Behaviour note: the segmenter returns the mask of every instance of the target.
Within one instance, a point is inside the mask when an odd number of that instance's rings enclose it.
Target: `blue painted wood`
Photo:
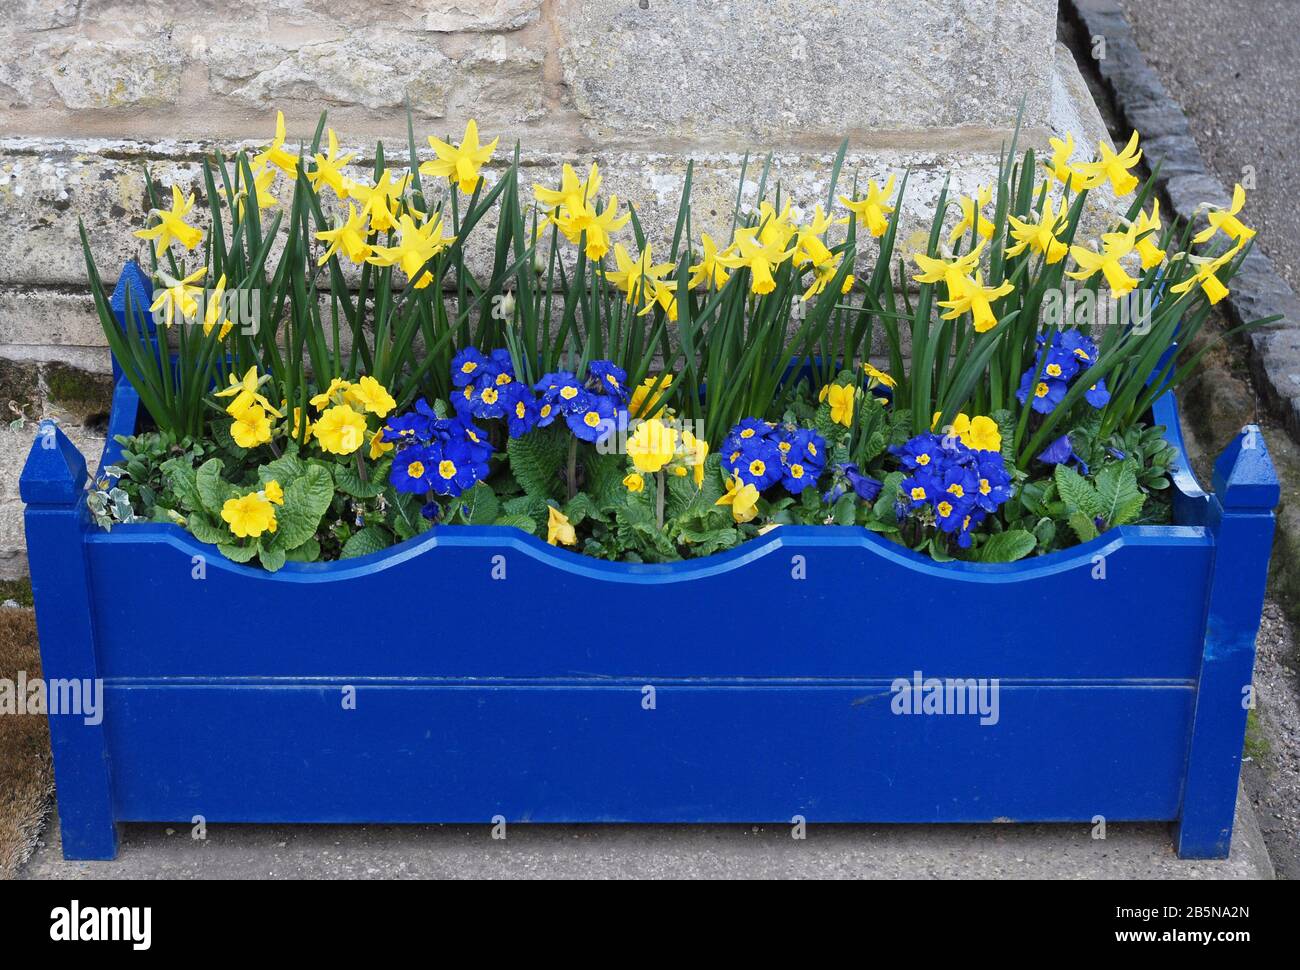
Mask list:
[[[78,450],[53,423],[43,422],[20,477],[20,494],[26,505],[24,521],[44,680],[70,680],[91,684],[99,677],[92,603],[93,598],[86,561],[86,535],[91,525],[83,493],[88,478],[85,462]],[[71,713],[50,714],[48,718],[57,789],[59,814],[65,857],[104,860],[115,857],[117,846],[116,812],[113,803],[109,753],[102,723],[88,725],[87,718]]]
[[[1224,858],[1229,853],[1254,661],[1256,639],[1265,590],[1274,526],[1274,510],[1280,498],[1279,484],[1259,427],[1247,426],[1220,456],[1214,468],[1215,495],[1210,507],[1210,525],[1216,543],[1193,729],[1187,755],[1186,780],[1177,838],[1179,852],[1183,857]]]
[[[783,528],[726,555],[666,566],[605,563],[550,547],[513,529],[447,527],[362,560],[286,567],[274,575],[231,563],[172,525],[88,530],[73,457],[61,451],[64,468],[33,455],[23,476],[30,523],[48,512],[61,527],[32,530],[34,584],[49,676],[92,667],[106,678],[106,715],[97,746],[56,747],[61,795],[102,833],[123,820],[309,821],[615,821],[915,821],[1179,819],[1180,852],[1193,857],[1226,852],[1241,744],[1240,689],[1248,680],[1271,517],[1267,456],[1236,445],[1220,463],[1216,498],[1201,491],[1182,457],[1176,406],[1166,397],[1155,408],[1181,453],[1173,474],[1176,526],[1120,529],[1078,549],[1010,565],[936,564],[856,528]],[[970,715],[910,716],[890,713],[890,682],[919,670],[927,677],[999,678],[1000,720],[985,727]],[[112,433],[133,431],[140,402],[128,388],[118,388]],[[64,838],[70,858],[110,854],[105,837]],[[356,710],[342,706],[342,686],[356,687]],[[655,710],[642,709],[644,686],[655,687]]]

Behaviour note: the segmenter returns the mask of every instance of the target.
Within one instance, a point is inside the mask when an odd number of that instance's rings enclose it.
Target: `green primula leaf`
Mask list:
[[[1069,515],[1068,524],[1077,536],[1080,542],[1087,542],[1097,537],[1099,533],[1093,518],[1085,513],[1076,511]]]
[[[276,542],[271,544],[259,546],[259,558],[263,567],[270,572],[278,571],[286,563],[286,554],[284,548]]]
[[[316,539],[312,538],[296,548],[285,551],[286,559],[290,561],[313,562],[319,559],[321,550],[319,543]]]
[[[334,497],[333,479],[326,467],[318,464],[309,464],[301,476],[284,488],[284,504],[276,509],[279,545],[285,549],[296,548],[315,535],[321,519]]]
[[[1023,558],[1033,552],[1038,547],[1038,540],[1031,532],[1021,529],[1016,529],[990,535],[978,549],[978,560],[987,563],[1001,563],[1012,562]]]
[[[283,488],[304,474],[307,466],[305,462],[294,453],[287,453],[259,467],[258,472],[259,481],[264,485],[268,482],[274,480]]]
[[[1139,490],[1136,474],[1128,462],[1108,464],[1098,473],[1096,490],[1100,501],[1100,514],[1110,527],[1127,524],[1137,518],[1145,502],[1145,495]]]
[[[600,510],[590,496],[584,492],[579,492],[562,507],[561,511],[575,527],[588,518],[600,518]]]
[[[896,471],[888,474],[883,481],[881,491],[874,504],[873,511],[876,518],[883,523],[892,525],[898,523],[896,506],[899,500],[901,485],[906,476],[903,472]]]
[[[741,540],[741,534],[736,528],[723,527],[701,531],[682,529],[679,535],[681,542],[687,545],[692,556],[706,556],[735,547]]]
[[[201,501],[203,510],[215,519],[219,519],[222,508],[226,500],[235,496],[236,488],[220,478],[225,464],[218,457],[207,460],[198,470],[195,479],[196,490]]]
[[[391,464],[391,460],[385,460],[368,470],[367,480],[363,481],[354,462],[334,464],[332,468],[335,486],[341,492],[355,498],[364,499],[374,498],[383,493]]]
[[[1054,478],[1060,498],[1071,512],[1083,512],[1089,517],[1103,515],[1103,505],[1097,492],[1087,480],[1075,470],[1063,464],[1057,464],[1054,471]]]
[[[541,498],[558,497],[562,484],[559,472],[566,466],[571,437],[566,428],[557,424],[547,428],[538,428],[520,437],[510,439],[506,450],[515,479],[528,495]]]
[[[172,492],[180,502],[182,509],[188,512],[201,512],[204,508],[203,501],[197,487],[196,472],[186,456],[178,456],[162,463],[160,467]]]
[[[189,514],[186,518],[186,527],[191,534],[201,542],[213,544],[222,544],[230,541],[231,533],[223,525],[217,526],[204,512],[198,511]]]
[[[533,535],[537,535],[537,524],[533,518],[527,515],[521,514],[500,516],[493,524],[499,526],[514,527]]]
[[[467,522],[472,525],[491,525],[501,514],[501,504],[487,483],[480,482],[462,494],[457,501]]]
[[[386,548],[391,545],[391,539],[387,531],[377,526],[367,526],[354,533],[343,545],[340,555],[340,559],[354,558],[371,554]]]
[[[856,493],[851,491],[842,496],[835,503],[832,514],[833,521],[837,525],[853,525],[856,519],[857,501]]]
[[[245,563],[251,560],[258,551],[256,545],[237,545],[233,543],[219,544],[218,548],[222,555],[231,560],[238,563]]]

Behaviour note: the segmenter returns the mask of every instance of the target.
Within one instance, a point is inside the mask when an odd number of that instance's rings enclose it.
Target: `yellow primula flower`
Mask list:
[[[692,433],[684,430],[681,436],[681,445],[679,453],[688,468],[692,470],[694,483],[698,488],[703,482],[708,454],[710,449],[707,441],[697,437]]]
[[[672,460],[676,452],[678,437],[677,431],[656,419],[650,419],[639,423],[632,435],[628,439],[626,448],[636,470],[643,473],[653,473],[659,471]]]
[[[284,492],[278,481],[272,479],[264,485],[261,495],[268,501],[276,505],[284,505]]]
[[[965,433],[960,436],[962,443],[973,450],[997,452],[1001,450],[1002,442],[1001,432],[998,425],[992,418],[985,416],[977,416],[970,419]]]
[[[158,274],[165,285],[151,303],[150,310],[155,316],[162,310],[166,326],[171,327],[177,313],[184,320],[194,318],[198,311],[197,295],[203,291],[203,286],[195,285],[196,281],[206,276],[207,268],[202,267],[178,281],[159,269]]]
[[[1100,270],[1109,285],[1112,297],[1118,300],[1136,289],[1138,281],[1127,273],[1120,261],[1134,250],[1134,234],[1131,229],[1127,232],[1114,232],[1103,235],[1101,252],[1096,252],[1089,248],[1077,245],[1071,247],[1071,255],[1081,269],[1065,273],[1070,278],[1083,281],[1089,279]]]
[[[854,200],[841,196],[840,202],[854,213],[866,226],[872,236],[878,238],[884,235],[888,228],[888,216],[895,211],[895,206],[885,204],[894,191],[895,177],[891,173],[883,189],[873,180],[868,181],[868,192],[865,198]]]
[[[424,162],[419,168],[420,174],[445,178],[458,185],[462,194],[469,195],[474,192],[480,180],[480,169],[490,159],[499,141],[499,136],[486,146],[480,146],[478,128],[475,120],[471,119],[467,123],[463,139],[458,147],[429,136],[427,141],[437,155],[437,159]]]
[[[734,521],[738,523],[750,522],[757,514],[757,503],[759,499],[759,493],[755,485],[751,483],[746,483],[737,476],[729,480],[727,492],[716,501],[714,505],[731,507]]]
[[[1206,216],[1210,226],[1196,235],[1193,241],[1198,245],[1202,245],[1210,240],[1220,230],[1239,246],[1256,236],[1256,230],[1246,226],[1237,218],[1243,208],[1246,201],[1245,189],[1240,183],[1234,186],[1233,200],[1231,206],[1226,210],[1211,206]]]
[[[427,270],[415,278],[424,265],[455,242],[456,236],[444,236],[441,214],[436,214],[422,225],[417,225],[411,215],[403,213],[398,220],[398,246],[375,246],[372,255],[367,258],[367,262],[381,266],[400,265],[407,278],[415,280],[415,289],[426,288],[433,279],[433,273]]]
[[[1052,199],[1048,197],[1038,222],[1023,221],[1013,216],[1008,216],[1011,235],[1018,244],[1006,250],[1006,256],[1016,256],[1028,249],[1034,253],[1046,255],[1046,263],[1052,265],[1061,261],[1068,253],[1068,246],[1057,237],[1067,229],[1068,215],[1064,210],[1058,215],[1054,210]]]
[[[564,545],[571,546],[576,545],[577,541],[575,529],[568,518],[554,506],[548,506],[547,542],[552,545]]]
[[[133,236],[154,241],[156,255],[160,258],[172,241],[179,242],[187,251],[195,248],[202,240],[204,235],[201,230],[186,223],[184,219],[194,206],[194,196],[192,192],[187,198],[183,196],[179,187],[172,185],[172,206],[170,210],[151,210],[150,216],[157,216],[158,223],[153,227],[135,231]]]
[[[718,260],[720,253],[712,237],[707,233],[701,233],[702,256],[699,263],[690,266],[691,277],[688,284],[693,289],[707,284],[712,287],[720,288],[725,285],[729,277],[727,270]]]
[[[652,264],[652,245],[648,242],[635,263],[631,258],[622,244],[615,244],[614,255],[617,268],[606,273],[607,280],[627,294],[627,303],[632,304],[652,297],[651,290],[655,282],[675,268],[672,263]]]
[[[946,301],[939,301],[939,305],[950,310],[943,315],[943,319],[955,319],[968,312],[972,314],[973,327],[977,333],[983,333],[995,327],[997,323],[997,318],[991,307],[992,302],[1013,292],[1016,287],[1007,279],[995,287],[987,287],[983,284],[981,272],[977,270],[973,278],[967,278],[963,284],[960,296]]]
[[[332,406],[325,410],[314,426],[314,434],[322,449],[330,453],[340,455],[350,455],[365,443],[366,424],[364,416],[346,404]]]
[[[793,255],[793,250],[782,250],[783,244],[774,242],[764,243],[757,235],[757,227],[738,229],[729,254],[719,254],[716,258],[724,266],[735,269],[742,268],[749,269],[751,273],[751,292],[761,295],[770,293],[776,288],[772,272],[777,266]]]
[[[367,412],[383,418],[396,407],[396,402],[385,388],[372,376],[361,376],[357,382],[345,390],[348,403],[358,406]]]
[[[377,430],[371,439],[369,451],[369,458],[373,461],[377,461],[385,454],[393,450],[394,444],[385,440],[382,428]]]
[[[286,138],[286,132],[284,116],[282,111],[277,111],[276,130],[274,137],[269,147],[254,157],[250,167],[256,170],[260,169],[269,164],[274,166],[290,176],[296,176],[296,167],[299,157],[283,149]]]
[[[986,240],[991,239],[995,229],[994,224],[983,216],[982,210],[992,202],[992,187],[979,188],[976,198],[962,196],[958,202],[962,212],[962,218],[954,227],[949,237],[949,245],[973,229],[978,236]]]
[[[619,204],[617,196],[611,196],[603,211],[598,209],[595,201],[573,208],[567,208],[559,215],[552,216],[551,220],[572,244],[579,245],[585,233],[585,251],[589,260],[599,261],[608,253],[613,233],[623,228],[631,219],[630,211],[619,217],[618,210]]]
[[[826,401],[829,402],[831,420],[846,427],[851,425],[858,388],[853,385],[842,385],[832,384],[824,388]]]
[[[354,204],[348,203],[348,218],[334,229],[316,232],[317,238],[330,244],[327,250],[318,258],[318,265],[323,265],[333,256],[341,252],[354,264],[361,264],[371,255],[373,251],[367,240],[366,219],[364,213],[358,213]]]
[[[264,497],[255,492],[236,498],[229,499],[224,502],[221,512],[222,519],[227,523],[232,534],[240,538],[255,538],[265,533],[275,533],[277,526],[273,505]]]
[[[331,128],[327,130],[328,148],[325,154],[317,153],[314,157],[314,169],[307,175],[313,187],[318,193],[323,185],[328,186],[342,199],[348,198],[350,182],[341,172],[341,168],[354,158],[351,154],[340,156],[335,131]]]
[[[323,410],[333,404],[343,402],[346,394],[352,387],[352,383],[342,378],[334,377],[327,388],[309,399],[309,403],[318,410]]]
[[[629,492],[634,493],[638,493],[644,490],[645,485],[644,478],[639,473],[631,473],[623,478],[622,482]]]
[[[1139,179],[1128,171],[1136,166],[1142,157],[1142,152],[1138,149],[1139,135],[1135,130],[1125,148],[1119,153],[1114,152],[1104,141],[1099,145],[1100,157],[1097,161],[1079,166],[1079,170],[1087,176],[1084,187],[1090,189],[1098,187],[1109,181],[1116,196],[1121,197],[1128,195],[1138,187]]]
[[[229,411],[233,419],[230,428],[231,436],[240,447],[249,449],[271,441],[271,424],[266,410],[259,404],[250,402],[238,410]]]

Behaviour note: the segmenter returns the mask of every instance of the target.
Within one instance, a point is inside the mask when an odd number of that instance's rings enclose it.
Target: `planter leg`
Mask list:
[[[1262,608],[1274,526],[1274,511],[1280,496],[1279,485],[1262,435],[1256,426],[1247,426],[1216,461],[1208,525],[1214,534],[1215,549],[1203,653],[1177,833],[1177,850],[1181,858],[1227,858],[1230,849],[1248,707],[1253,706],[1252,680],[1256,638]]]
[[[20,478],[20,493],[27,506],[25,513],[26,540],[49,711],[48,718],[54,762],[64,858],[73,859],[111,859],[116,855],[118,842],[102,707],[91,711],[85,700],[102,705],[103,695],[95,652],[91,593],[86,558],[86,533],[90,525],[84,490],[87,479],[86,463],[76,448],[53,423],[44,422],[40,429]],[[71,711],[55,712],[56,694],[60,707],[66,699]]]

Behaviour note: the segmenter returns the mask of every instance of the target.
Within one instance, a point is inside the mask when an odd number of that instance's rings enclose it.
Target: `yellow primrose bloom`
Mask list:
[[[371,439],[369,451],[369,458],[373,461],[377,461],[386,453],[393,450],[394,444],[385,440],[382,428],[377,430]]]
[[[347,404],[333,406],[325,410],[315,425],[314,433],[323,450],[336,455],[348,455],[354,452],[364,444],[366,428],[365,418]]]
[[[1073,133],[1067,133],[1065,141],[1054,137],[1049,139],[1049,144],[1053,151],[1049,161],[1045,159],[1044,163],[1053,180],[1068,187],[1071,192],[1078,192],[1085,188],[1088,181],[1088,174],[1071,162],[1075,147]]]
[[[428,136],[428,142],[437,155],[437,159],[425,162],[419,167],[420,174],[446,178],[458,185],[462,194],[472,195],[480,180],[480,168],[490,159],[499,141],[499,136],[486,146],[480,147],[478,129],[475,120],[469,119],[460,145],[455,147],[432,136]]]
[[[261,493],[266,500],[276,505],[284,505],[284,492],[278,481],[272,479],[265,484]]]
[[[361,407],[367,412],[383,418],[396,407],[396,402],[385,388],[372,376],[363,376],[346,391],[348,402]]]
[[[1209,227],[1196,235],[1193,241],[1200,246],[1213,238],[1216,232],[1221,231],[1235,242],[1238,246],[1252,239],[1257,234],[1255,230],[1244,225],[1237,217],[1242,210],[1246,201],[1246,191],[1240,183],[1234,186],[1233,202],[1228,210],[1211,207],[1207,214]]]
[[[1072,279],[1087,280],[1100,270],[1109,285],[1113,299],[1120,299],[1135,289],[1139,281],[1127,273],[1119,261],[1135,249],[1134,234],[1131,229],[1127,232],[1111,232],[1103,235],[1101,253],[1096,252],[1089,248],[1076,245],[1071,247],[1071,255],[1081,269],[1065,273]]]
[[[697,437],[689,431],[683,431],[681,438],[681,453],[687,466],[692,470],[694,483],[698,487],[702,485],[705,472],[705,464],[710,450],[707,441]]]
[[[219,398],[234,397],[234,401],[225,409],[232,415],[254,404],[278,417],[282,416],[259,391],[260,387],[271,379],[271,374],[258,376],[256,365],[249,367],[242,378],[237,378],[233,373],[229,375],[227,388],[214,392],[214,396]]]
[[[691,274],[689,285],[693,289],[705,284],[718,288],[724,286],[729,278],[726,268],[718,261],[719,251],[712,237],[707,233],[701,233],[701,245],[703,252],[700,262],[689,267]]]
[[[1007,216],[1011,227],[1010,233],[1018,244],[1006,250],[1007,256],[1016,256],[1028,249],[1037,254],[1046,254],[1046,262],[1050,265],[1060,262],[1068,253],[1068,246],[1056,237],[1067,229],[1068,215],[1064,210],[1058,215],[1054,210],[1052,199],[1047,197],[1042,215],[1037,223],[1021,220],[1013,216]]]
[[[183,320],[195,317],[198,311],[198,302],[195,296],[203,291],[203,286],[194,285],[196,281],[206,276],[207,268],[202,267],[178,281],[160,270],[159,275],[165,285],[155,298],[149,309],[156,316],[159,310],[163,310],[166,327],[171,327],[178,311]]]
[[[895,211],[895,207],[884,203],[894,192],[895,176],[891,173],[883,189],[873,180],[868,181],[868,195],[855,201],[841,195],[839,202],[856,214],[859,219],[863,221],[872,236],[878,238],[884,235],[888,228],[888,216]]]
[[[842,254],[837,254],[829,259],[817,264],[813,267],[814,273],[813,280],[802,296],[802,301],[806,302],[814,296],[819,294],[831,283],[838,272],[842,258]],[[846,274],[841,287],[841,294],[846,294],[850,292],[855,282],[855,277],[851,274]]]
[[[266,411],[260,404],[250,402],[237,411],[229,411],[233,419],[230,428],[231,436],[240,447],[250,449],[271,440],[271,423]]]
[[[1139,135],[1135,130],[1123,151],[1117,154],[1104,141],[1099,144],[1100,157],[1098,161],[1081,165],[1079,168],[1086,176],[1085,188],[1096,188],[1109,181],[1116,196],[1122,197],[1128,195],[1138,187],[1140,181],[1129,170],[1136,166],[1142,157],[1142,152],[1138,149]]]
[[[347,183],[349,197],[356,199],[363,204],[362,212],[369,220],[371,232],[383,232],[397,228],[396,217],[400,202],[412,178],[409,174],[394,181],[391,172],[385,168],[380,174],[374,186],[367,185],[351,181]]]
[[[183,196],[179,187],[172,185],[172,206],[170,210],[152,210],[150,215],[158,217],[158,223],[153,227],[135,231],[133,235],[139,238],[153,240],[155,245],[155,254],[160,258],[172,241],[179,242],[187,251],[193,249],[202,241],[204,234],[201,230],[186,223],[184,219],[194,206],[194,196],[192,192],[187,198]]]
[[[284,150],[283,146],[286,139],[286,133],[284,116],[282,111],[277,111],[276,133],[269,147],[254,157],[250,167],[255,170],[260,169],[269,164],[274,166],[290,176],[295,176],[298,156]]]
[[[639,473],[630,473],[621,481],[630,493],[637,493],[642,492],[645,486],[644,478]]]
[[[317,238],[330,244],[328,248],[318,259],[318,265],[323,265],[333,256],[341,251],[354,264],[361,264],[374,252],[367,241],[366,219],[364,213],[358,213],[355,206],[349,202],[347,219],[334,229],[316,232]]]
[[[549,506],[548,517],[547,542],[552,545],[559,545],[574,546],[577,541],[575,529],[568,518],[554,506]]]
[[[757,227],[737,229],[730,254],[719,254],[716,258],[724,266],[731,268],[748,268],[751,273],[751,292],[760,295],[770,293],[776,288],[772,273],[773,269],[793,255],[793,250],[782,250],[781,244],[765,243],[757,236]]]
[[[535,197],[539,203],[550,210],[549,214],[555,216],[563,209],[573,212],[579,211],[595,200],[601,183],[601,178],[597,164],[592,163],[587,181],[580,181],[575,170],[566,162],[562,169],[561,186],[559,190],[550,189],[535,183],[534,188]]]
[[[334,403],[340,403],[342,399],[341,395],[345,395],[352,387],[352,383],[342,378],[334,377],[326,389],[310,398],[309,403],[318,410],[322,410]]]
[[[676,452],[678,435],[676,430],[665,425],[656,418],[640,422],[627,442],[627,453],[638,472],[647,473],[658,472],[673,459]]]
[[[224,272],[220,277],[212,294],[207,299],[207,304],[205,310],[203,327],[205,336],[209,336],[220,320],[220,327],[217,340],[223,340],[233,326],[232,322],[224,317],[222,305],[223,296],[226,283],[226,277]]]
[[[552,216],[551,220],[572,244],[580,243],[585,232],[586,236],[585,252],[589,260],[600,261],[608,252],[613,233],[623,228],[631,220],[631,213],[618,214],[619,201],[616,195],[611,197],[603,210],[598,210],[594,201],[574,209],[565,209],[562,214]]]
[[[328,148],[325,154],[317,153],[314,157],[314,169],[307,175],[313,187],[318,193],[323,184],[334,190],[340,199],[348,198],[350,181],[341,173],[341,168],[354,158],[351,154],[340,156],[335,131],[331,128],[327,130]]]
[[[874,387],[878,384],[883,385],[891,389],[896,387],[896,380],[887,373],[878,369],[868,362],[863,362],[862,367],[869,380],[870,386]]]
[[[227,523],[232,534],[238,538],[258,537],[265,532],[274,533],[277,527],[273,504],[255,492],[241,497],[226,500],[223,505],[220,517]]]
[[[823,388],[825,399],[830,403],[830,416],[833,421],[847,427],[851,426],[857,392],[857,387],[853,385],[840,385],[832,384]]]
[[[403,213],[398,220],[398,246],[375,246],[372,255],[367,258],[367,262],[381,266],[399,264],[409,279],[414,279],[424,265],[455,242],[456,236],[443,236],[443,224],[441,214],[436,214],[422,225],[417,225],[410,215]],[[415,280],[415,289],[426,288],[433,279],[433,273],[427,270]]]
[[[647,242],[645,248],[634,263],[622,244],[615,244],[614,253],[617,269],[606,273],[607,280],[627,294],[627,303],[631,304],[647,298],[649,289],[668,272],[675,267],[670,263],[652,264],[652,245]]]
[[[954,299],[960,296],[964,289],[967,279],[978,265],[985,242],[981,241],[972,251],[958,258],[948,260],[930,257],[921,252],[913,252],[912,257],[922,272],[912,278],[917,282],[934,284],[942,281],[946,284],[950,298]]]
[[[666,394],[673,381],[673,374],[667,374],[660,379],[656,377],[648,377],[636,388],[632,392],[629,404],[629,415],[634,418],[657,418],[663,415],[665,410],[664,406],[659,402]],[[654,414],[643,414],[642,412],[647,406],[647,401],[653,391],[656,402],[656,409]],[[658,390],[655,389],[656,381],[659,382]]]
[[[960,435],[960,439],[967,447],[977,451],[991,451],[996,452],[1001,450],[1002,440],[1000,428],[992,418],[985,416],[977,416],[970,419],[964,434]]]
[[[995,287],[987,287],[983,284],[981,272],[977,270],[973,278],[969,278],[964,282],[960,296],[946,301],[939,301],[940,306],[947,308],[949,312],[943,315],[943,319],[955,319],[970,311],[972,315],[974,329],[978,333],[984,333],[996,326],[997,320],[991,306],[992,302],[1013,292],[1016,287],[1007,279]]]
[[[750,522],[756,516],[759,493],[755,485],[745,482],[737,476],[729,480],[727,492],[715,502],[715,506],[731,506],[734,521],[738,523]]]
[[[1229,294],[1229,289],[1218,278],[1216,274],[1221,269],[1237,255],[1239,246],[1214,259],[1208,259],[1197,257],[1188,257],[1196,268],[1196,273],[1184,281],[1170,288],[1173,293],[1184,294],[1197,285],[1201,287],[1211,305],[1216,305]]]
[[[1140,212],[1132,228],[1132,236],[1141,237],[1135,245],[1135,250],[1139,254],[1143,270],[1147,270],[1159,265],[1166,259],[1166,251],[1158,247],[1159,234],[1162,227],[1159,211],[1159,200],[1155,199],[1151,213]]]
[[[991,239],[995,229],[994,224],[983,216],[982,210],[992,202],[992,186],[979,189],[975,199],[964,196],[960,198],[959,203],[962,213],[962,218],[954,227],[949,237],[949,246],[972,229],[985,240]]]

